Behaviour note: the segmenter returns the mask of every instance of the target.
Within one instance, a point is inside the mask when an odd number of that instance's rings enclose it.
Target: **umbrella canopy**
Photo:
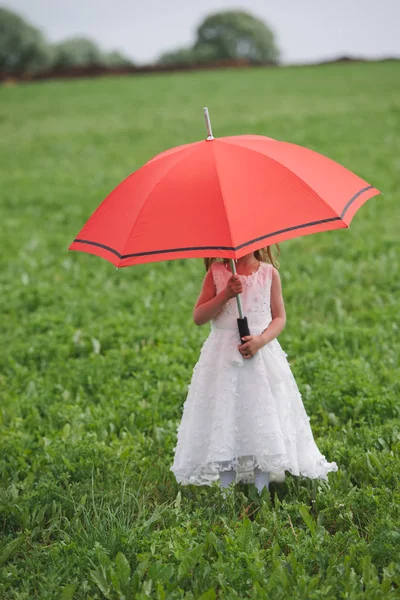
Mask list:
[[[156,156],[118,185],[99,206],[70,245],[69,249],[91,253],[106,259],[118,267],[177,258],[219,257],[237,259],[262,247],[294,237],[340,228],[347,228],[356,212],[369,198],[380,193],[377,189],[336,162],[316,152],[301,146],[258,135],[245,135],[216,138],[209,134],[209,139],[169,149]]]

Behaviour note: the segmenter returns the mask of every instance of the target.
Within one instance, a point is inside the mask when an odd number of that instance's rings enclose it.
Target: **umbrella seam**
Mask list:
[[[342,221],[341,216],[338,216],[311,222],[305,223],[287,228],[281,229],[247,241],[237,246],[207,246],[187,247],[158,250],[148,251],[124,255],[121,254],[116,250],[106,245],[88,240],[77,238],[73,242],[97,246],[113,253],[122,260],[138,256],[143,256],[153,254],[160,254],[172,252],[204,250],[210,249],[234,251],[263,239],[276,235],[297,229],[314,226],[320,224],[335,221]],[[360,190],[346,203],[345,208],[342,212],[343,217],[345,213],[351,205],[361,194],[370,189],[377,189],[372,186],[369,186]]]
[[[218,185],[220,190],[221,195],[224,208],[225,215],[231,242],[232,247],[233,245],[233,239],[231,227],[229,221],[223,192],[218,170],[217,164],[217,160],[214,148],[213,144],[212,151],[214,158],[214,163],[217,176]]]
[[[153,194],[161,182],[170,172],[173,168],[185,158],[185,156],[180,156],[174,163],[173,165],[168,168],[168,169],[164,174],[157,182],[143,203],[132,226],[124,244],[123,249],[124,249],[130,238],[134,229],[143,210],[146,204]],[[186,158],[194,152],[198,148],[197,144],[196,147],[190,152],[186,156]],[[123,251],[120,257],[124,256]],[[185,152],[183,150],[182,154]]]
[[[290,175],[290,179],[301,183],[301,187],[311,191],[313,197],[326,209],[327,207],[331,210],[333,214],[340,218],[340,214],[313,189],[309,184],[293,171],[292,171],[278,160],[271,157],[264,153],[248,147],[241,145],[237,145],[231,142],[221,139],[220,141],[228,145],[232,145],[264,157],[269,160],[278,165],[285,171]],[[289,142],[283,142],[276,140],[276,143],[280,144],[282,143],[286,144],[290,144]],[[338,163],[335,163],[344,169],[348,170]],[[323,157],[329,160],[333,160],[328,157]],[[291,145],[298,146],[295,144],[291,144]]]
[[[199,141],[197,142],[188,143],[180,146],[165,150],[156,155],[152,158],[147,161],[142,167],[152,164],[165,157],[162,155],[171,156],[178,154],[180,154],[185,151],[191,146],[197,146],[203,142]]]
[[[129,258],[154,254],[161,254],[185,251],[210,250],[221,250],[236,251],[246,246],[261,240],[278,234],[283,233],[297,229],[314,226],[323,223],[335,221],[341,221],[340,217],[332,217],[330,218],[298,225],[273,232],[245,242],[237,246],[200,246],[188,247],[174,248],[159,250],[147,251],[123,255],[114,249],[101,243],[76,238],[74,242],[97,246],[105,249],[117,255],[122,260]]]

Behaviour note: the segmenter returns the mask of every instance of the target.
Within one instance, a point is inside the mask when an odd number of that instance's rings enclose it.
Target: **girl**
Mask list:
[[[201,350],[199,359],[194,368],[177,434],[177,442],[173,464],[170,468],[180,484],[210,485],[218,479],[222,488],[227,488],[233,482],[255,483],[259,493],[273,481],[284,481],[286,470],[295,475],[328,480],[327,473],[338,469],[336,462],[328,462],[316,445],[298,387],[277,337],[285,326],[286,318],[279,273],[269,246],[237,259],[237,275],[231,273],[228,260],[204,258],[206,273],[202,288],[193,312],[193,319],[198,326],[211,321],[211,331]],[[241,345],[237,324],[238,310],[235,296],[241,293],[243,313],[247,317],[250,333]]]

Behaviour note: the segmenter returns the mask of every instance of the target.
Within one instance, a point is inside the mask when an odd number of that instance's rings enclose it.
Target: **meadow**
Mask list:
[[[400,197],[400,61],[307,67],[265,68],[40,83],[0,87],[0,168],[2,251],[0,255],[0,599],[230,599],[238,598],[388,600],[400,597],[400,431],[399,312],[400,268],[399,245]],[[307,146],[340,162],[384,193],[369,200],[357,213],[348,229],[305,236],[281,243],[280,270],[288,322],[279,339],[295,374],[318,448],[340,468],[325,482],[290,475],[259,498],[253,485],[239,484],[225,507],[218,487],[178,486],[170,470],[177,429],[193,368],[210,326],[196,327],[191,316],[205,271],[202,259],[161,262],[116,270],[110,263],[91,255],[66,250],[91,213],[115,185],[162,149],[205,138],[202,107],[208,105],[215,136],[255,133]]]

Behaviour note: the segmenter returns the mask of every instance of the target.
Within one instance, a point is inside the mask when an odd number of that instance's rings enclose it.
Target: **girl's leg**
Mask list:
[[[269,488],[269,472],[263,471],[257,467],[256,467],[254,471],[255,475],[255,486],[256,486],[259,493],[260,495],[264,487]]]

